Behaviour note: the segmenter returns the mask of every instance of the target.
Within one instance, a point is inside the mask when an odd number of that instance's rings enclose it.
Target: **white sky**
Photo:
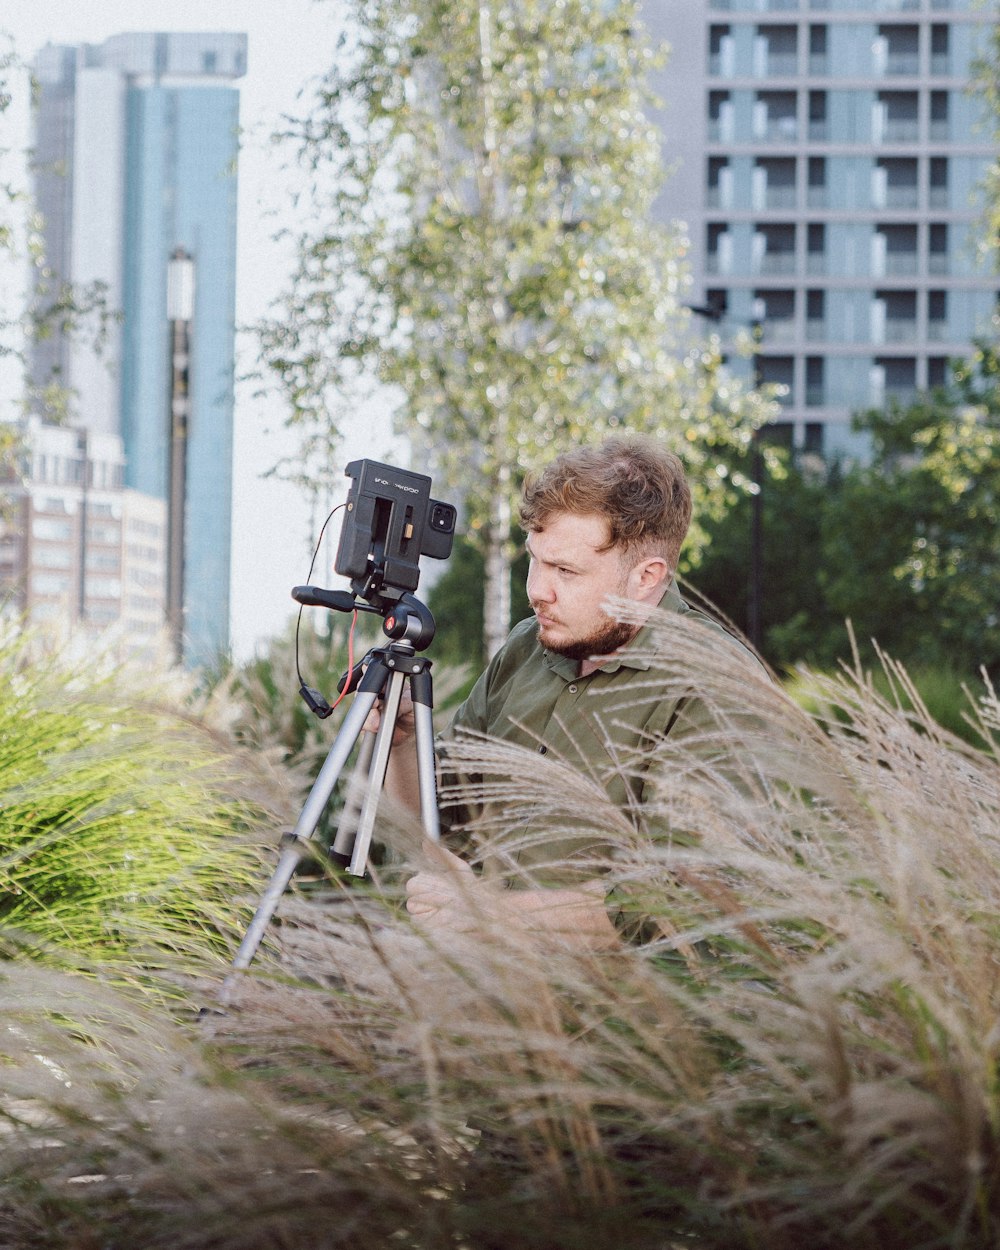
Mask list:
[[[335,49],[337,0],[79,0],[7,0],[0,11],[0,31],[12,36],[17,57],[28,63],[45,43],[100,43],[111,35],[131,31],[234,31],[248,34],[248,73],[238,81],[244,137],[240,159],[237,294],[237,322],[246,326],[261,317],[282,287],[291,259],[272,239],[290,194],[268,137],[282,114],[297,111],[296,94],[327,67]],[[273,403],[268,411],[248,383],[236,387],[231,625],[236,658],[247,658],[263,640],[281,631],[296,607],[289,595],[292,586],[306,581],[314,523],[303,496],[287,484],[263,480],[261,475],[294,446],[294,439],[282,430],[284,412]],[[344,431],[344,462],[357,456],[393,459],[387,418],[376,410],[358,417],[358,429]],[[26,108],[19,92],[5,122],[0,148],[23,150],[28,140]],[[237,373],[254,365],[256,347],[250,334],[239,335]],[[16,378],[0,372],[0,410],[11,412]],[[339,585],[328,561],[313,574],[316,583]],[[9,178],[14,155],[4,159],[4,176]],[[10,297],[0,281],[0,300]]]

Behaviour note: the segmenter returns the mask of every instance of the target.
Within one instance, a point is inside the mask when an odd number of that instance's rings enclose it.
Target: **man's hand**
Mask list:
[[[419,926],[431,933],[471,933],[493,924],[502,925],[505,935],[512,940],[555,941],[579,950],[604,951],[620,948],[621,941],[604,908],[605,883],[597,879],[571,889],[532,888],[510,891],[478,878],[467,864],[442,846],[431,844],[426,849],[436,863],[433,868],[420,871],[407,882],[407,910]]]
[[[417,872],[406,884],[407,910],[418,924],[430,931],[468,932],[481,925],[491,912],[489,896],[499,892],[478,880],[469,865],[442,846],[428,844],[427,851],[435,862],[434,867]]]
[[[408,684],[402,690],[393,732],[392,745],[397,746],[415,737],[415,720],[414,707]],[[383,708],[383,700],[379,699],[373,706],[362,727],[363,732],[374,734],[379,730]]]

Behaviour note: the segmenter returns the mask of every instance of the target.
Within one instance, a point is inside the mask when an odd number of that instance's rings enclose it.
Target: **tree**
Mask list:
[[[817,466],[788,461],[781,474],[768,476],[764,485],[764,653],[771,662],[784,667],[801,660],[825,666],[845,657],[850,646],[844,623],[849,620],[864,658],[872,658],[872,641],[910,667],[936,666],[973,680],[982,666],[994,674],[1000,669],[1000,614],[997,610],[996,575],[1000,560],[1000,353],[992,343],[980,343],[969,360],[954,363],[949,386],[919,396],[912,405],[860,413],[854,425],[871,436],[871,458],[864,463]],[[742,627],[744,618],[749,519],[741,504],[710,525],[707,550],[691,575],[698,589]]]
[[[975,670],[985,667],[995,674],[1000,668],[1000,614],[997,607],[997,570],[1000,566],[1000,356],[994,343],[980,342],[968,360],[953,364],[950,386],[924,395],[908,408],[863,414],[857,424],[873,436],[874,456],[871,466],[852,475],[854,494],[845,496],[838,516],[829,518],[826,548],[853,530],[856,539],[849,544],[855,555],[894,533],[893,558],[886,575],[868,585],[865,601],[886,600],[885,610],[905,639],[905,650],[915,657]],[[860,607],[858,582],[851,591],[844,576],[828,584],[831,605],[850,616]],[[877,501],[878,512],[867,529],[860,509]]]
[[[398,420],[464,502],[468,531],[485,563],[484,639],[490,654],[509,628],[512,501],[520,474],[563,447],[617,428],[661,433],[674,439],[712,504],[732,490],[731,483],[707,471],[717,448],[747,437],[766,409],[749,410],[737,386],[719,381],[719,353],[696,343],[682,299],[684,242],[676,231],[654,224],[650,210],[661,180],[659,140],[644,116],[642,82],[655,57],[638,25],[637,0],[522,0],[497,6],[483,0],[351,0],[349,25],[311,113],[288,131],[310,171],[315,222],[298,237],[298,270],[277,315],[262,328],[262,347],[310,447],[329,455],[331,429],[357,401],[358,386],[375,375],[399,395]]]

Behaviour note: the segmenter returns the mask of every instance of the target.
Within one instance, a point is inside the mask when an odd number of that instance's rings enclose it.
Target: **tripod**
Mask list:
[[[247,970],[298,864],[315,849],[314,834],[330,797],[358,739],[362,738],[349,794],[332,845],[333,856],[354,876],[364,875],[404,687],[409,684],[414,712],[421,823],[425,836],[436,843],[439,837],[433,738],[431,661],[417,654],[433,640],[434,620],[428,608],[409,593],[404,593],[383,618],[383,631],[391,642],[370,652],[339,684],[357,692],[293,829],[282,837],[283,850],[221,989],[220,1004],[226,1006],[239,973]],[[344,592],[332,592],[309,586],[294,588],[292,596],[302,603],[348,611],[361,610],[383,612]],[[383,700],[377,734],[362,733],[366,721],[378,701]]]

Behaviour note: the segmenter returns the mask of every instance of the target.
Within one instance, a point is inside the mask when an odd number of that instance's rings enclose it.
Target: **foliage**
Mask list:
[[[972,751],[933,723],[899,666],[885,662],[892,697],[878,696],[863,674],[804,678],[815,712],[807,713],[724,639],[665,616],[653,619],[652,676],[667,690],[689,691],[693,672],[713,719],[698,742],[648,744],[655,793],[645,817],[665,834],[655,838],[608,802],[599,786],[537,753],[481,741],[462,748],[485,793],[507,805],[503,825],[482,833],[477,854],[501,859],[514,886],[520,816],[543,803],[555,828],[594,831],[593,863],[642,904],[660,932],[652,943],[586,957],[495,926],[437,943],[409,928],[390,876],[372,888],[283,901],[277,933],[281,975],[259,967],[240,986],[237,1009],[214,1023],[211,1064],[182,1028],[126,1001],[10,968],[4,989],[13,1035],[2,1077],[7,1116],[0,1225],[12,1244],[112,1247],[328,1247],[368,1240],[438,1250],[464,1245],[570,1250],[612,1243],[633,1250],[689,1243],[706,1250],[911,1250],[989,1250],[1000,1232],[996,925],[1000,892],[1000,702],[988,688],[978,706],[988,751]],[[424,861],[416,834],[397,831],[395,847],[414,866]]]
[[[681,446],[699,489],[722,499],[729,487],[709,470],[718,447],[741,441],[765,414],[720,377],[717,346],[696,344],[683,302],[683,240],[653,222],[650,211],[661,180],[659,140],[643,115],[643,83],[654,58],[642,32],[635,0],[492,5],[483,0],[444,0],[431,6],[409,0],[357,1],[348,7],[347,31],[312,110],[290,133],[312,173],[313,219],[298,240],[298,269],[286,301],[262,334],[262,346],[311,448],[329,454],[333,426],[357,406],[357,394],[374,373],[399,396],[399,424],[435,457],[446,484],[463,493],[469,532],[486,560],[485,647],[491,653],[507,629],[512,498],[522,473],[568,445],[617,427],[657,431]]]
[[[866,463],[820,465],[812,458],[786,460],[779,475],[770,472],[763,484],[763,595],[764,653],[775,665],[789,667],[802,660],[826,668],[851,655],[852,642],[845,623],[849,621],[863,659],[876,661],[874,642],[915,670],[931,668],[953,672],[959,681],[975,680],[981,668],[995,674],[1000,666],[1000,619],[996,605],[996,570],[1000,565],[1000,454],[1000,360],[992,344],[982,343],[969,361],[955,363],[950,387],[920,396],[911,406],[861,414],[856,425],[871,436],[871,457]],[[709,546],[690,576],[697,589],[744,627],[750,524],[748,504],[742,502],[723,518],[708,522]]]
[[[84,664],[72,651],[47,652],[31,637],[7,633],[0,650],[0,916],[6,949],[51,956],[72,964],[114,965],[124,976],[189,960],[200,964],[224,954],[246,918],[245,901],[259,872],[254,837],[261,824],[276,822],[275,795],[250,757],[239,759],[203,726],[191,720],[184,705],[187,695],[149,673],[106,667],[91,653]]]

